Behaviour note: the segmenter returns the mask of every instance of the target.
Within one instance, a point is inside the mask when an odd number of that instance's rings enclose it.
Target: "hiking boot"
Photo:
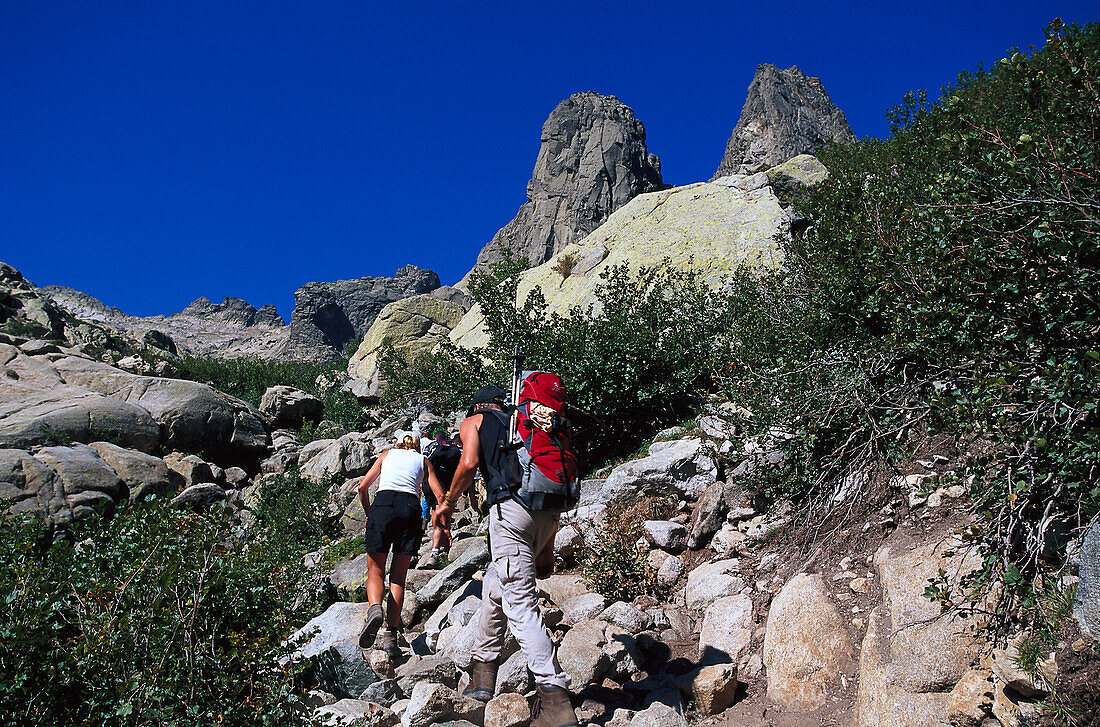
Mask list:
[[[536,695],[531,712],[531,727],[580,727],[571,703],[570,692],[564,688],[553,686],[536,685]]]
[[[441,562],[441,558],[439,553],[432,553],[427,556],[420,568],[425,569],[439,569]]]
[[[374,642],[377,632],[383,621],[383,613],[381,604],[374,604],[369,607],[365,624],[359,636],[358,645],[364,649],[369,649]]]
[[[374,643],[374,648],[385,652],[392,658],[397,658],[400,654],[398,631],[388,627],[379,631]]]
[[[470,682],[468,686],[463,692],[463,696],[487,703],[494,696],[498,667],[497,661],[485,662],[472,660],[470,664]]]

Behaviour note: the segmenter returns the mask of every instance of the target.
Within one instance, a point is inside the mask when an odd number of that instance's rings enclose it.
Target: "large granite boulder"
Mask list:
[[[618,502],[631,502],[645,496],[675,494],[694,501],[717,481],[717,452],[712,443],[701,439],[689,438],[670,443],[647,457],[627,462],[614,468],[600,489],[599,501],[606,504]],[[679,541],[686,541],[687,531],[680,525],[677,535]],[[678,542],[682,549],[683,542]]]
[[[772,602],[769,612],[762,658],[767,669],[769,699],[792,711],[809,712],[821,707],[840,681],[838,677],[851,667],[853,655],[852,644],[839,611],[830,596],[822,576],[802,574],[791,579]]]
[[[412,296],[430,292],[440,287],[438,274],[409,265],[399,269],[394,277],[364,277],[359,279],[330,282],[309,282],[295,291],[295,307],[291,317],[288,339],[278,352],[284,358],[308,360],[331,359],[339,355],[350,340],[365,336],[371,325],[385,306],[392,302]]]
[[[248,403],[219,392],[207,385],[192,381],[136,375],[90,359],[78,356],[61,356],[51,362],[65,384],[76,386],[140,407],[149,412],[159,425],[161,446],[166,449],[195,453],[222,466],[239,466],[254,473],[271,445],[265,417]]]
[[[106,439],[125,447],[150,452],[156,448],[160,438],[160,425],[147,410],[130,403],[101,395],[82,387],[31,380],[16,380],[0,377],[0,447],[27,448],[38,445],[62,442],[90,442]],[[0,362],[3,362],[3,349],[10,347],[0,343]]]
[[[856,724],[862,727],[882,727],[899,724],[934,724],[947,721],[951,692],[978,658],[982,645],[973,635],[973,629],[981,627],[979,620],[964,618],[952,610],[943,614],[941,604],[925,597],[925,589],[941,572],[946,573],[951,587],[958,588],[961,580],[974,572],[981,564],[980,556],[955,537],[926,537],[913,544],[913,534],[899,530],[894,533],[873,557],[882,589],[882,604],[869,614],[867,630],[860,653]]]
[[[291,641],[299,645],[294,658],[307,660],[321,684],[330,692],[339,696],[358,696],[368,687],[379,679],[373,671],[358,644],[359,635],[365,625],[369,603],[336,602],[292,635]]]
[[[1096,640],[1100,640],[1100,524],[1093,524],[1085,534],[1080,553],[1079,575],[1080,579],[1075,595],[1074,614],[1083,631]]]
[[[108,442],[94,442],[90,445],[99,456],[119,477],[128,490],[129,499],[136,500],[169,494],[174,488],[169,468],[164,460],[149,454],[124,448]]]
[[[532,176],[527,186],[527,202],[521,206],[514,219],[499,231],[478,255],[477,265],[482,266],[500,259],[505,249],[535,265],[543,263],[570,244],[579,241],[598,227],[615,211],[639,194],[656,190],[663,187],[658,157],[647,152],[644,125],[634,117],[633,110],[612,96],[586,92],[572,95],[557,105],[543,125],[540,148]]]
[[[300,455],[300,472],[302,476],[317,482],[327,482],[337,478],[345,480],[360,477],[367,473],[375,458],[375,452],[373,442],[369,434],[353,432],[334,440],[317,440],[303,448]]]
[[[62,443],[106,441],[127,448],[151,452],[159,448],[202,454],[204,458],[223,466],[239,466],[253,473],[271,445],[264,416],[248,404],[197,382],[134,374],[90,358],[70,348],[31,356],[7,344],[0,343],[0,446],[19,448]]]
[[[58,446],[41,448],[33,457],[29,452],[16,449],[0,449],[0,498],[9,501],[14,512],[40,512],[52,526],[61,526],[97,512],[111,513],[118,501],[127,496],[127,488],[116,472],[90,447],[78,444],[70,447]]]
[[[548,311],[567,315],[572,307],[593,304],[601,273],[613,266],[624,265],[631,271],[668,262],[675,269],[696,271],[705,283],[718,287],[726,276],[739,269],[768,270],[780,267],[784,256],[778,239],[789,233],[791,219],[761,174],[761,180],[736,179],[715,183],[700,183],[639,195],[613,213],[601,226],[581,240],[562,247],[551,260],[521,273],[517,297],[523,301],[537,286],[546,298]],[[482,312],[476,304],[451,332],[451,339],[471,349],[487,344]],[[569,276],[562,277],[563,261],[568,262]]]
[[[306,421],[318,422],[323,412],[323,402],[315,396],[289,386],[277,385],[266,389],[261,399],[260,410],[271,417],[273,426],[277,428],[299,428]]]
[[[385,307],[371,325],[348,365],[348,373],[351,378],[350,387],[353,394],[362,399],[377,399],[385,386],[378,367],[380,354],[387,347],[408,360],[429,352],[441,341],[447,338],[454,327],[470,308],[473,303],[460,291],[446,285],[431,292],[393,302]]]
[[[771,64],[760,64],[750,85],[740,118],[727,143],[725,153],[713,179],[733,174],[750,174],[781,163],[799,154],[810,154],[831,141],[852,142],[855,138],[842,111],[832,102],[818,78],[806,75],[795,66],[783,70]]]

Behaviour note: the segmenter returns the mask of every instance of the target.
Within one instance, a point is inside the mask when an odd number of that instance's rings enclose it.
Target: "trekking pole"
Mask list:
[[[513,375],[512,379],[511,404],[513,408],[510,419],[509,430],[509,438],[510,442],[514,442],[518,440],[518,409],[520,389],[523,373],[523,367],[525,356],[517,344],[514,350],[513,359]]]

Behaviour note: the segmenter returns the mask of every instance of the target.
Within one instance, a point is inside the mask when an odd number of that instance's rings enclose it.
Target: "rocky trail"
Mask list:
[[[1037,717],[1048,688],[1016,667],[1011,653],[984,640],[973,621],[925,597],[925,587],[943,571],[954,583],[977,568],[978,555],[956,533],[970,518],[961,487],[935,484],[954,464],[941,458],[936,469],[898,477],[884,503],[864,503],[841,521],[832,538],[814,553],[801,552],[797,538],[806,526],[791,509],[757,512],[741,482],[754,469],[781,459],[780,441],[750,443],[749,450],[718,459],[718,449],[731,445],[718,412],[702,418],[705,426],[650,445],[651,455],[616,466],[604,478],[586,480],[581,507],[565,515],[555,546],[559,572],[539,582],[544,622],[559,645],[559,659],[572,680],[581,721],[601,725],[975,725],[1022,725]],[[366,556],[339,563],[327,578],[339,600],[299,633],[319,630],[302,651],[324,676],[314,695],[323,714],[353,715],[363,723],[525,725],[533,686],[517,648],[503,663],[496,698],[486,706],[460,696],[480,607],[480,577],[489,560],[488,547],[472,509],[458,516],[450,563],[440,570],[410,570],[403,622],[408,629],[401,658],[393,662],[382,652],[361,651],[355,643],[367,609],[355,601],[366,581]],[[638,553],[656,572],[653,592],[626,602],[597,593],[576,566],[578,557],[599,547],[600,524],[617,502],[659,495],[675,498],[671,519],[644,521]],[[346,520],[351,532],[361,523],[354,503]],[[1096,654],[1079,638],[1076,652]],[[302,452],[308,469],[317,456]],[[336,439],[324,452],[345,447]]]

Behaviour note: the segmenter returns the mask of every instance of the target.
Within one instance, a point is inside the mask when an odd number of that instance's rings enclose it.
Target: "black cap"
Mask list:
[[[508,393],[499,387],[495,386],[487,386],[475,392],[471,400],[471,405],[467,413],[467,416],[471,415],[478,406],[484,404],[496,404],[502,407],[506,405]]]

